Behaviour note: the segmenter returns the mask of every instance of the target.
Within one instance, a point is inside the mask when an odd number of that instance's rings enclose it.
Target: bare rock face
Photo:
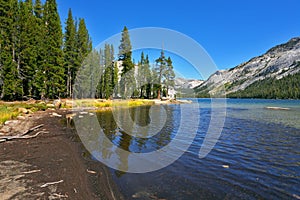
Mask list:
[[[200,85],[205,81],[201,80],[189,79],[180,78],[176,78],[175,81],[175,89],[194,89],[194,88],[199,86]]]
[[[202,84],[195,90],[200,91],[205,88],[209,88],[213,92],[217,90],[223,86],[231,86],[227,93],[229,93],[244,89],[253,83],[260,80],[271,77],[275,77],[276,79],[280,79],[288,75],[293,74],[300,72],[300,37],[292,39],[286,43],[276,46],[272,48],[264,54],[260,56],[253,58],[247,62],[241,64],[235,67],[228,70],[222,70],[218,71],[213,74]]]

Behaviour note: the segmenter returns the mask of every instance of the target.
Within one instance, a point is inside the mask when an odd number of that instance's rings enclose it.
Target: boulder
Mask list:
[[[9,120],[5,122],[4,125],[13,125],[19,122],[17,121],[19,120]]]
[[[17,119],[20,120],[24,120],[27,119],[23,116],[17,116]]]
[[[25,114],[29,114],[29,110],[28,110],[25,108],[18,108],[18,112]]]

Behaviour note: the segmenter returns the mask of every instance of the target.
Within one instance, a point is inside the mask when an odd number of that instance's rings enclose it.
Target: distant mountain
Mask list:
[[[300,37],[297,37],[290,40],[286,43],[273,47],[264,54],[260,56],[251,59],[247,62],[241,64],[233,68],[226,70],[220,70],[211,75],[206,81],[199,86],[195,88],[195,90],[199,96],[206,96],[210,94],[214,94],[225,88],[226,94],[230,96],[230,94],[236,94],[237,98],[239,92],[244,91],[251,86],[253,91],[255,89],[253,84],[260,85],[259,83],[266,84],[275,83],[279,85],[283,85],[280,80],[284,80],[288,85],[288,79],[283,77],[292,77],[297,76],[297,78],[290,78],[297,82],[300,71]],[[296,86],[286,85],[291,89],[296,88],[294,87],[298,86],[296,82]],[[277,87],[273,89],[279,94]],[[267,85],[266,85],[266,87],[272,87]],[[250,97],[249,95],[246,97]]]
[[[177,95],[177,97],[195,97],[196,95],[194,89],[195,88],[199,86],[204,82],[203,80],[189,79],[180,78],[176,78],[175,81],[175,88]]]
[[[194,88],[199,86],[200,85],[204,82],[203,80],[189,79],[180,78],[176,78],[175,81],[175,89],[194,89]]]

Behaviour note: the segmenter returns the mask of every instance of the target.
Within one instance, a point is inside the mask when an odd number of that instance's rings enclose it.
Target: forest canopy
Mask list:
[[[163,50],[152,68],[148,56],[143,54],[137,64],[133,63],[130,37],[127,27],[123,28],[118,55],[111,44],[106,44],[104,48],[99,50],[93,50],[92,41],[83,18],[75,19],[70,8],[63,31],[57,7],[56,0],[46,0],[44,4],[39,0],[0,0],[0,72],[0,98],[7,101],[33,99],[80,98],[104,98],[123,97],[159,98],[163,96],[167,96],[169,89],[174,86],[175,75],[171,58],[165,58]]]

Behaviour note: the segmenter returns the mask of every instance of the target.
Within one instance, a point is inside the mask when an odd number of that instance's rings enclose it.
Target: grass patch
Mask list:
[[[28,104],[29,103],[17,102],[0,102],[0,125],[2,125],[5,121],[10,120],[15,118],[19,115],[21,114],[19,110],[19,108],[24,108],[32,112],[35,112],[41,110],[46,110],[47,108],[46,104],[42,103]]]
[[[102,100],[86,99],[84,100],[75,100],[74,105],[80,107],[89,107],[100,108],[117,107],[131,107],[148,105],[152,105],[155,103],[152,101],[140,99],[128,100]]]
[[[16,109],[2,105],[0,105],[0,125],[1,125],[6,121],[14,118],[18,116],[19,114],[19,113]]]
[[[99,109],[104,108],[120,107],[135,107],[149,105],[153,105],[154,103],[153,101],[149,100],[138,99],[130,100],[114,100],[88,99],[84,99],[82,100],[76,100],[73,102],[71,101],[76,108],[76,106],[81,107],[91,107]],[[10,120],[15,118],[22,113],[20,113],[19,108],[24,108],[32,112],[40,111],[41,110],[45,110],[48,108],[46,104],[47,103],[41,102],[37,103],[15,102],[1,102],[0,100],[0,125],[2,125],[5,121]],[[62,108],[71,108],[74,107],[66,103],[62,103]]]
[[[0,125],[1,125],[6,121],[14,118],[18,116],[19,114],[18,109],[13,107],[7,106],[3,104],[0,104]]]

